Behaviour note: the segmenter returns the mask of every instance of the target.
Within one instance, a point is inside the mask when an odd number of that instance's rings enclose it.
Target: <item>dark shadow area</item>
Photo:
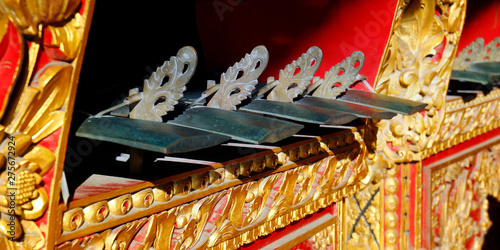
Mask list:
[[[465,103],[469,102],[473,100],[477,97],[477,94],[481,92],[485,96],[489,94],[493,89],[499,85],[497,83],[493,84],[489,84],[485,85],[477,83],[457,81],[458,80],[450,80],[448,91],[448,95],[461,96],[464,102]]]
[[[489,207],[488,208],[488,212],[492,225],[488,231],[485,237],[484,242],[482,249],[485,250],[495,250],[500,248],[500,202],[492,196],[488,196]]]
[[[198,64],[193,77],[188,84],[193,89],[206,87],[206,66],[197,28],[194,0],[184,1],[174,1],[148,0],[137,4],[119,4],[109,1],[97,1],[95,8],[82,67],[75,104],[75,108],[70,132],[65,165],[65,173],[71,190],[73,190],[92,174],[98,174],[127,177],[133,177],[128,173],[130,164],[117,162],[115,158],[122,153],[127,153],[130,149],[116,144],[97,141],[76,137],[75,132],[86,118],[112,106],[115,105],[128,95],[129,88],[141,87],[147,77],[172,56],[176,55],[179,49],[188,45],[194,47],[198,54]],[[153,172],[162,177],[172,173],[172,169],[157,169]]]

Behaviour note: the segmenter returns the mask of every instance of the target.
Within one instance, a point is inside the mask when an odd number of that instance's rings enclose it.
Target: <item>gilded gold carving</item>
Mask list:
[[[336,241],[337,229],[336,230],[337,225],[332,225],[327,227],[323,230],[319,232],[308,240],[312,242],[315,249],[326,249],[330,246],[335,246]],[[333,250],[337,248],[333,247]]]
[[[23,228],[19,230],[21,230],[23,234],[23,241],[14,241],[10,240],[6,237],[0,238],[0,248],[3,249],[42,249],[45,244],[45,239],[41,231],[36,224],[32,221],[23,220],[20,225],[16,225]],[[0,222],[0,225],[4,223]]]
[[[7,32],[8,26],[9,16],[4,13],[1,7],[0,8],[0,41],[3,40],[4,37]]]
[[[383,217],[383,211],[379,211],[383,202],[383,195],[379,193],[380,185],[369,185],[354,195],[346,199],[346,216],[345,222],[347,226],[345,233],[347,249],[383,249],[383,235],[381,232],[381,221]]]
[[[265,168],[267,166],[263,165],[265,164],[264,158],[260,158],[252,160],[252,164],[251,168],[252,172],[262,172]]]
[[[104,249],[105,245],[105,240],[108,236],[110,234],[111,230],[106,230],[106,231],[99,234],[93,235],[86,237],[83,239],[75,239],[75,240],[71,242],[67,242],[58,247],[59,250],[76,250],[93,249],[97,250],[102,249]]]
[[[28,169],[37,173],[41,176],[45,175],[51,168],[55,162],[55,157],[53,153],[48,149],[42,146],[37,145],[33,147],[26,153],[23,156],[24,161],[20,162],[20,166],[27,163]]]
[[[337,161],[327,160],[317,162],[281,173],[274,174],[264,178],[231,188],[227,191],[223,191],[193,202],[172,208],[159,214],[155,214],[150,217],[145,239],[141,246],[152,246],[157,249],[163,246],[172,246],[176,249],[196,248],[206,248],[223,249],[229,247],[234,248],[255,240],[259,236],[268,234],[322,208],[330,205],[345,196],[357,191],[357,188],[347,188],[357,184],[342,182],[343,190],[338,190],[339,187],[331,187],[321,195],[314,199],[312,194],[318,192],[314,189],[312,184],[318,181],[318,173],[326,169],[337,167]],[[103,238],[99,235],[93,235],[85,238],[100,238],[109,246],[122,242],[123,246],[128,245],[136,232],[145,224],[146,220],[142,219],[111,230],[111,232],[125,230],[121,227],[134,228],[129,234],[123,236],[120,241],[116,240],[113,233]],[[340,157],[341,159],[346,158],[343,168],[349,168],[350,158],[360,156],[351,154],[357,152],[351,151],[331,158]],[[83,241],[78,241],[76,245],[69,242],[61,245],[59,249],[78,249]],[[102,249],[102,241],[95,241],[96,249]],[[358,161],[355,166],[350,166],[356,168],[361,167]],[[325,242],[331,242],[335,239],[331,238]],[[328,184],[327,180],[321,184]],[[128,224],[137,225],[133,227]]]
[[[100,201],[84,208],[83,210],[84,218],[85,221],[91,223],[98,223],[103,221],[109,214],[109,207],[107,202],[101,201]],[[80,225],[84,222],[83,221],[82,219]]]
[[[66,212],[63,217],[63,224],[62,226],[64,231],[73,231],[79,228],[83,223],[85,215],[84,214],[84,210],[81,208],[76,208]],[[94,215],[92,213],[90,216]]]
[[[198,200],[171,208],[163,212],[150,216],[147,228],[147,239],[140,245],[146,247],[174,246],[175,249],[194,248],[209,248],[222,249],[229,246],[237,247],[255,240],[260,236],[268,234],[324,207],[328,206],[359,190],[360,181],[368,174],[362,162],[367,154],[361,134],[356,131],[351,135],[337,135],[340,141],[349,138],[345,144],[356,146],[314,162],[275,173],[263,178],[255,179],[244,184],[229,187]],[[119,197],[109,201],[110,213],[117,216],[112,207],[131,197],[142,197],[151,192],[155,198],[149,207],[138,208],[135,203],[131,205],[130,211],[121,215],[133,217],[136,212],[160,206],[164,207],[168,206],[169,199],[155,199],[170,193],[170,200],[177,195],[190,196],[196,185],[202,190],[213,189],[220,185],[227,185],[243,174],[251,177],[266,169],[281,168],[282,164],[276,165],[278,158],[277,154],[270,154],[268,158],[262,157],[230,165],[223,168],[209,171],[176,181],[172,184],[166,183],[131,194]],[[300,159],[300,151],[309,152],[312,147],[319,148],[319,143],[311,143],[308,147],[298,146],[295,151]],[[290,156],[286,154],[286,164],[293,164]],[[81,247],[85,241],[79,241],[74,247]],[[85,220],[83,224],[88,228],[93,225]],[[70,247],[69,241],[60,247]],[[109,223],[110,219],[106,218],[101,223]],[[210,183],[205,186],[201,185],[204,180]],[[310,153],[301,156],[310,158]],[[66,215],[63,224],[70,218]],[[63,235],[74,232],[64,231]],[[103,241],[108,243],[109,237]],[[266,164],[270,161],[271,165]]]
[[[109,205],[110,213],[114,215],[118,215],[119,216],[127,214],[132,208],[133,204],[133,200],[132,195],[128,194],[126,194],[109,201]]]
[[[11,21],[21,28],[24,34],[30,35],[34,35],[38,34],[39,24],[54,24],[66,20],[72,16],[80,5],[81,0],[61,0],[39,1],[18,1],[16,0],[12,1],[4,0],[0,2],[0,6],[4,12],[9,14]]]
[[[444,1],[401,1],[397,5],[391,34],[375,81],[374,90],[379,93],[422,102],[428,104],[425,110],[410,116],[398,115],[390,120],[370,121],[366,137],[371,150],[367,160],[370,169],[371,181],[365,189],[379,188],[380,193],[374,196],[376,213],[383,218],[378,221],[383,224],[378,226],[360,219],[358,223],[347,224],[360,236],[356,239],[352,238],[348,241],[349,246],[363,245],[367,247],[393,249],[410,247],[410,240],[405,232],[409,229],[409,202],[405,199],[409,198],[409,169],[420,165],[414,166],[409,162],[419,162],[428,156],[428,152],[439,139],[442,126],[448,125],[445,121],[446,108],[445,99],[452,67],[465,16],[466,0]],[[349,198],[351,209],[355,211],[355,197]],[[369,239],[375,239],[379,246],[368,246]],[[415,224],[422,220],[420,213],[415,212]],[[420,242],[420,232],[415,232],[415,243]],[[373,227],[377,229],[372,232],[367,228]],[[414,187],[419,188],[420,182]],[[415,194],[419,195],[419,189]]]
[[[63,61],[73,61],[76,57],[82,41],[85,18],[78,13],[76,13],[74,17],[69,21],[62,26],[48,26],[49,30],[52,37],[50,44],[44,44],[45,48],[55,59]],[[59,49],[62,53],[57,53],[50,50],[51,49]]]
[[[111,231],[105,242],[105,249],[128,249],[134,236],[141,228],[147,221],[147,219],[142,219],[137,221],[131,222],[121,226]]]
[[[355,51],[348,57],[341,62],[337,64],[325,73],[324,78],[320,86],[316,90],[313,94],[313,96],[331,99],[334,99],[341,94],[347,90],[355,81],[360,79],[359,77],[359,73],[364,63],[364,54],[360,51]]]
[[[20,221],[17,217],[10,215],[6,213],[1,213],[0,216],[0,228],[1,232],[7,236],[2,238],[9,238],[13,237],[14,239],[18,239],[22,234],[23,233]],[[10,235],[10,231],[14,232],[14,235]],[[14,230],[10,230],[12,226]]]
[[[17,225],[14,237],[16,239],[20,238],[22,233],[21,220],[33,220],[42,216],[47,208],[48,204],[48,197],[44,188],[40,186],[42,180],[41,173],[45,173],[51,167],[54,162],[54,156],[49,150],[40,146],[30,147],[32,143],[30,136],[25,134],[18,134],[11,137],[5,138],[0,145],[3,153],[0,157],[0,162],[4,170],[0,175],[0,211],[2,215],[0,220],[0,224],[6,224],[14,216]],[[12,236],[7,231],[5,227],[0,227],[0,232],[8,237]],[[12,192],[15,188],[14,197],[15,204],[11,204],[12,198]],[[10,171],[5,171],[9,167]]]
[[[238,105],[250,95],[255,88],[255,84],[259,83],[257,79],[267,66],[269,55],[267,49],[263,46],[257,46],[252,50],[251,54],[246,54],[245,57],[231,67],[229,67],[227,71],[221,75],[220,85],[218,90],[207,105],[209,107],[218,108],[228,110],[236,110],[236,106]]]
[[[164,202],[165,202],[171,199],[173,195],[173,184],[170,182],[153,188],[154,198],[155,201]]]
[[[457,98],[447,101],[446,106],[446,112],[444,122],[436,139],[433,147],[426,149],[423,153],[425,157],[432,155],[470,139],[500,127],[500,90],[494,89],[486,95],[479,93],[476,98],[468,102],[464,102],[462,98]]]
[[[44,246],[46,242],[40,229],[33,221],[23,220],[21,222],[23,230],[23,240],[22,244],[25,249],[40,249]]]
[[[40,249],[46,245],[45,238],[54,233],[38,227],[33,221],[43,217],[49,205],[49,198],[46,190],[48,185],[52,191],[57,190],[60,179],[45,178],[43,183],[41,178],[49,172],[56,162],[56,156],[52,150],[36,144],[56,131],[69,121],[68,116],[73,100],[69,100],[70,92],[75,86],[75,74],[78,62],[73,62],[81,53],[83,33],[90,4],[85,1],[83,14],[75,13],[81,5],[81,0],[29,1],[0,1],[0,25],[5,28],[6,18],[13,23],[19,39],[19,51],[20,59],[7,67],[14,73],[3,107],[9,108],[0,112],[1,123],[0,136],[2,153],[0,157],[0,168],[4,170],[0,175],[0,226],[14,220],[16,226],[15,235],[9,234],[4,228],[0,228],[4,249]],[[68,213],[69,218],[64,226],[68,230],[75,230],[80,227],[84,220],[84,212],[79,210],[79,217],[72,213]],[[11,191],[15,188],[15,204],[11,204]],[[0,37],[4,39],[6,29],[1,28]],[[46,216],[47,221],[40,224],[45,227],[52,220]],[[54,137],[54,142],[64,144],[63,140]],[[12,237],[18,241],[12,242],[7,239]],[[54,150],[61,153],[65,152],[59,148]],[[59,167],[53,176],[58,176]],[[7,208],[14,207],[11,213]],[[15,183],[11,179],[15,174]],[[62,133],[61,138],[68,136]]]
[[[272,155],[267,155],[265,158],[265,166],[272,169],[276,168],[278,166],[279,162],[278,156],[274,154],[270,154]]]
[[[385,226],[385,244],[386,248],[393,249],[397,249],[398,239],[403,236],[398,227],[398,218],[399,216],[396,211],[400,204],[400,201],[397,194],[400,184],[397,178],[398,171],[398,167],[394,167],[387,171],[387,175],[384,182],[384,192],[385,198],[384,202],[385,212],[384,216],[385,220],[383,221]],[[401,165],[401,169],[406,166]],[[403,239],[400,240],[403,241]]]
[[[146,250],[151,248],[154,242],[155,236],[156,238],[157,224],[157,218],[156,214],[150,217],[148,224],[148,226],[144,240],[137,248],[139,250]]]
[[[69,88],[67,88],[67,80],[71,78],[73,67],[69,64],[61,62],[54,62],[48,64],[36,74],[32,84],[24,91],[20,101],[21,105],[17,107],[17,112],[6,128],[6,133],[12,134],[16,132],[23,132],[31,135],[34,143],[36,143],[62,126],[64,116],[65,112],[60,110],[66,100]]]
[[[185,178],[183,179],[174,181],[174,195],[185,195],[189,193],[191,191],[192,187],[192,183],[190,178]]]
[[[302,54],[298,59],[289,64],[282,70],[280,70],[279,79],[274,85],[276,86],[269,94],[267,98],[269,100],[285,102],[293,102],[294,98],[303,93],[310,84],[314,74],[318,69],[321,63],[322,57],[322,50],[318,47],[314,46],[309,48],[307,52]]]
[[[145,189],[143,190],[138,192],[132,195],[133,205],[133,207],[140,208],[145,208],[149,207],[153,204],[154,200],[154,195],[152,189]]]
[[[149,78],[144,80],[144,88],[142,98],[130,113],[130,118],[161,122],[164,115],[168,112],[174,110],[174,107],[183,96],[183,92],[187,89],[185,86],[189,81],[194,73],[197,63],[197,54],[193,47],[187,46],[182,48],[178,51],[177,56],[173,56],[155,71]]]
[[[444,118],[444,106],[448,83],[465,14],[466,1],[462,0],[455,1],[414,1],[407,3],[400,1],[398,9],[403,11],[397,11],[393,32],[381,64],[380,71],[375,82],[374,90],[380,93],[423,102],[428,104],[424,112],[408,116],[399,115],[391,120],[379,121],[377,125],[379,127],[377,147],[377,152],[383,152],[391,162],[399,163],[422,160],[421,152],[433,144]],[[435,48],[443,43],[445,41],[440,60],[431,60],[438,55]],[[435,14],[438,10],[442,14]]]
[[[210,183],[210,177],[208,172],[206,172],[193,176],[192,179],[192,189],[205,189]]]
[[[209,183],[214,184],[220,184],[224,182],[224,177],[225,177],[224,173],[224,169],[220,168],[222,169],[219,169],[213,170],[209,172]]]
[[[496,145],[454,162],[436,167],[432,170],[431,179],[431,190],[432,200],[430,208],[431,210],[431,229],[437,234],[431,234],[431,243],[435,249],[454,249],[464,248],[471,240],[473,248],[481,248],[484,238],[484,236],[491,225],[487,211],[488,207],[487,195],[492,195],[498,199],[498,181],[500,181],[500,167],[498,158],[500,155],[500,145]],[[479,214],[478,220],[471,214]]]

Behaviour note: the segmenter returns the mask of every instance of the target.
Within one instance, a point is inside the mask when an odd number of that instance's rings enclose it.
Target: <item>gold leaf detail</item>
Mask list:
[[[69,21],[62,26],[49,26],[48,28],[52,35],[52,39],[50,44],[44,44],[46,52],[50,52],[49,48],[60,49],[65,55],[61,55],[53,52],[53,57],[58,60],[65,61],[71,61],[75,59],[80,47],[82,41],[83,33],[83,28],[85,20],[79,13],[76,13],[74,18]]]
[[[49,171],[55,162],[55,157],[53,153],[48,149],[42,146],[37,145],[30,149],[30,151],[23,155],[23,159],[29,161],[33,163],[36,163],[39,168],[39,174],[42,176]]]
[[[22,29],[24,34],[35,35],[38,33],[38,24],[49,24],[61,22],[66,20],[73,15],[78,7],[80,6],[81,0],[44,0],[40,1],[36,0],[29,0],[25,1],[17,0],[0,0],[0,6],[4,11],[4,12],[9,14],[10,18],[16,25]]]
[[[45,239],[41,231],[38,227],[33,221],[21,220],[21,224],[24,232],[23,243],[25,247],[25,249],[43,249],[41,248],[45,246]]]
[[[107,238],[105,242],[105,249],[128,249],[131,243],[134,238],[133,236],[137,234],[137,233],[147,221],[147,219],[142,219],[140,220],[131,222],[117,228],[113,230]]]
[[[16,109],[16,114],[11,121],[7,123],[6,132],[10,134],[17,132],[23,132],[31,136],[34,144],[49,135],[62,126],[65,114],[63,106],[67,98],[69,89],[67,85],[71,78],[73,66],[67,63],[61,62],[53,62],[48,64],[37,73],[32,83],[22,94],[19,105]]]

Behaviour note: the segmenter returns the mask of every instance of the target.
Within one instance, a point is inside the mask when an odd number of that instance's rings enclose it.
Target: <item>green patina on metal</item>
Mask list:
[[[477,83],[485,85],[499,81],[499,76],[487,74],[485,73],[476,72],[462,71],[453,70],[451,75],[451,79],[464,82],[468,82]]]
[[[494,75],[500,75],[500,62],[480,62],[472,64],[467,68],[467,71],[483,73]]]
[[[168,154],[186,152],[197,150],[218,145],[230,139],[226,136],[169,124],[158,122],[140,120],[118,117],[91,117],[86,119],[76,132],[76,136],[98,140],[111,142],[136,148]]]
[[[345,102],[357,104],[371,107],[389,111],[394,112],[405,115],[411,115],[420,111],[424,109],[427,105],[427,104],[420,102],[390,96],[371,92],[349,89],[344,95],[340,96],[337,100]]]
[[[333,110],[353,114],[361,118],[384,119],[389,119],[395,116],[397,113],[377,108],[375,108],[358,104],[328,99],[324,98],[314,97],[307,96],[296,102],[296,103]]]
[[[196,107],[187,110],[181,115],[168,123],[220,134],[228,136],[235,140],[245,142],[258,144],[265,143],[273,143],[281,140],[293,135],[305,126],[298,124],[282,120],[246,113],[206,107]]]
[[[500,62],[479,62],[470,65],[466,71],[456,70],[452,71],[451,79],[460,81],[464,82],[468,82],[477,83],[485,85],[493,83],[500,81]]]
[[[269,115],[301,122],[317,124],[321,124],[336,125],[348,123],[357,118],[357,116],[352,114],[317,107],[285,102],[262,100],[253,100],[251,103],[239,109],[246,111],[259,114]]]

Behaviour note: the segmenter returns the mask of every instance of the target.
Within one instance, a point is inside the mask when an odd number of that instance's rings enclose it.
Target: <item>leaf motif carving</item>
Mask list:
[[[50,41],[44,41],[43,45],[45,50],[52,57],[58,60],[65,61],[71,61],[75,59],[78,53],[81,43],[83,35],[83,29],[85,21],[85,17],[84,17],[77,12],[74,17],[68,22],[61,26],[48,26],[50,33],[51,37]]]
[[[166,115],[168,111],[172,111],[177,103],[179,99],[183,97],[183,93],[186,89],[185,85],[191,78],[197,65],[197,55],[195,49],[189,46],[187,46],[180,49],[176,56],[173,56],[161,66],[147,79],[144,82],[143,98],[130,113],[130,118],[162,122],[161,116]]]
[[[72,16],[81,4],[81,0],[52,0],[48,1],[44,0],[40,1],[36,0],[22,0],[24,1],[16,0],[0,0],[0,7],[10,16],[10,20],[18,26],[22,30],[23,34],[34,35],[38,34],[38,25],[42,23],[45,24],[52,24],[61,22],[66,20]]]
[[[35,143],[49,135],[62,126],[64,122],[65,111],[64,103],[69,93],[67,82],[71,77],[73,66],[65,62],[51,62],[37,72],[31,85],[25,89],[17,106],[15,115],[11,120],[7,122],[6,132],[10,134],[21,131],[30,135]]]
[[[360,71],[364,63],[364,54],[360,51],[355,51],[348,57],[341,62],[332,67],[329,71],[325,72],[324,81],[313,94],[313,96],[325,98],[334,99],[342,93],[346,91],[349,86],[355,82]],[[360,64],[355,68],[356,63]]]
[[[266,68],[269,59],[269,55],[266,47],[261,45],[254,48],[250,54],[246,54],[245,57],[231,67],[229,67],[227,71],[221,75],[220,88],[210,101],[207,106],[227,110],[236,110],[236,106],[248,97],[255,88],[255,84],[259,83],[257,79]]]
[[[279,81],[278,85],[271,91],[267,98],[269,100],[285,102],[293,102],[293,99],[304,92],[304,91],[310,84],[314,74],[319,68],[322,58],[322,52],[320,48],[316,46],[313,46],[304,54],[296,60],[292,61],[292,63],[287,65],[284,70],[280,70]],[[297,73],[296,70],[300,70]]]

